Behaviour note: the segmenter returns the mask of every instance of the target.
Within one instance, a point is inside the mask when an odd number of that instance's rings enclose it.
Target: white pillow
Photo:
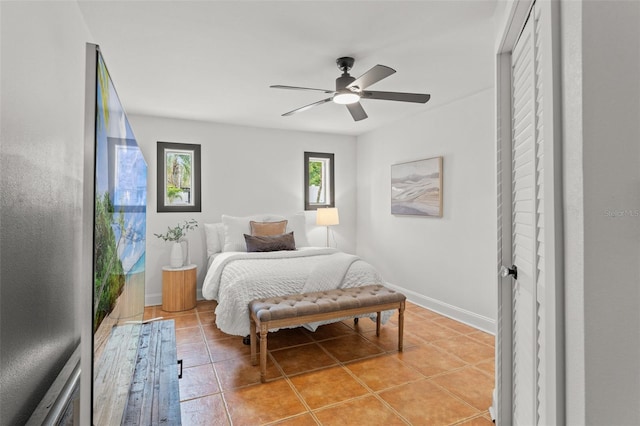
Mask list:
[[[232,251],[239,252],[246,252],[247,250],[244,234],[251,234],[250,221],[267,222],[284,220],[285,218],[281,216],[271,215],[264,214],[266,215],[258,215],[242,217],[238,217],[222,215],[222,222],[224,226],[224,239],[223,252],[228,252]]]
[[[287,226],[287,232],[294,232],[294,236],[296,248],[301,247],[305,247],[309,246],[306,230],[306,218],[304,212],[302,212],[294,215],[285,217],[288,221]]]
[[[204,223],[207,249],[207,258],[214,254],[222,252],[224,245],[224,227],[223,223],[216,223],[210,224]]]

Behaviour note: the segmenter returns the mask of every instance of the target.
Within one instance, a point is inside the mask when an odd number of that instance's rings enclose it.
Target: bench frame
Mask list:
[[[266,383],[267,345],[267,336],[269,329],[281,328],[294,326],[298,326],[309,323],[366,314],[376,313],[376,336],[380,336],[381,316],[381,312],[384,311],[398,309],[399,314],[398,325],[398,351],[403,351],[403,335],[404,321],[405,299],[397,302],[370,305],[356,308],[339,310],[317,314],[302,315],[261,322],[254,311],[250,311],[250,333],[251,359],[252,365],[257,365],[257,353],[256,355],[257,343],[256,341],[258,333],[260,337],[260,378],[262,383]]]

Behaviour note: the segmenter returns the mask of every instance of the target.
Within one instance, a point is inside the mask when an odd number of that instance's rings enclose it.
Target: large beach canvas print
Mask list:
[[[96,425],[120,424],[126,398],[119,397],[128,392],[134,368],[144,310],[144,302],[146,235],[147,164],[137,143],[102,56],[98,50],[96,54],[95,99],[95,147],[93,258],[93,331],[94,369],[92,423]]]
[[[442,156],[427,159],[391,165],[391,213],[395,215],[410,215],[442,217]]]
[[[144,286],[146,231],[147,165],[130,126],[101,55],[98,55],[97,80],[95,180],[94,280],[94,332],[98,331],[104,320],[109,322],[107,330],[122,321],[141,320],[144,308]]]

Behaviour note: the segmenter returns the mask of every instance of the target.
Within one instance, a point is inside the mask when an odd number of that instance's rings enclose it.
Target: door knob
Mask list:
[[[501,267],[500,272],[500,276],[504,278],[509,277],[507,276],[511,275],[514,277],[512,278],[517,280],[517,269],[516,265],[512,265],[512,266],[508,268],[504,266]]]

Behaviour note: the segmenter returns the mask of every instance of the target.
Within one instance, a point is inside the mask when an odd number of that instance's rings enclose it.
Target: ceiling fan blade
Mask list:
[[[376,65],[352,82],[345,87],[348,88],[357,87],[362,90],[387,77],[391,75],[397,71],[389,67],[381,65]]]
[[[271,85],[270,88],[284,89],[295,90],[315,91],[324,92],[322,93],[332,94],[336,92],[332,90],[320,89],[313,88],[299,87],[294,86],[278,85]]]
[[[328,98],[296,109],[283,114],[281,115],[284,116],[289,116],[299,112],[305,111],[311,108],[331,101],[332,99],[333,98]]]
[[[355,121],[359,121],[367,118],[368,117],[362,106],[359,102],[358,102],[350,104],[346,104],[346,106]]]
[[[389,100],[394,101],[398,101],[420,103],[426,103],[432,97],[428,94],[409,93],[397,92],[369,91],[366,91],[361,93],[361,97],[367,99]]]

